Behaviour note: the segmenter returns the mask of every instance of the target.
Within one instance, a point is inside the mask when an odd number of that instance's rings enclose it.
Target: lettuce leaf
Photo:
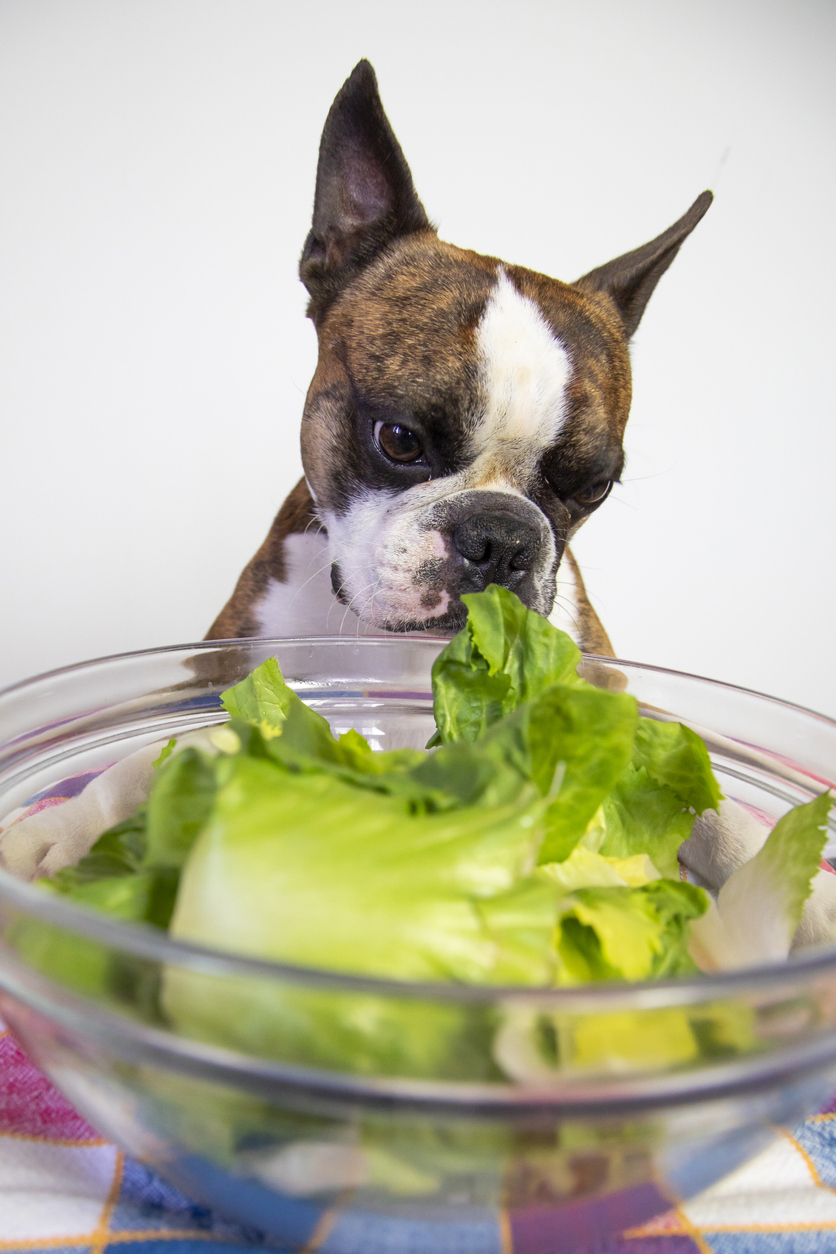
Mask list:
[[[536,699],[527,702],[492,726],[478,745],[488,752],[497,752],[524,777],[531,779],[549,800],[544,843],[540,853],[540,861],[558,861],[570,854],[605,798],[630,760],[637,721],[636,702],[629,696],[603,691],[586,684],[578,687],[552,686]]]
[[[179,876],[170,866],[147,866],[147,808],[142,806],[137,814],[108,830],[75,866],[63,869],[42,885],[49,890],[71,898],[78,904],[99,910],[123,921],[147,922],[159,927],[167,927],[173,910]],[[64,950],[73,943],[73,938],[66,934],[56,945]],[[78,939],[83,948],[96,948],[94,943]],[[97,959],[96,968],[106,966]]]
[[[214,761],[195,748],[189,746],[170,755],[157,770],[155,783],[148,800],[146,811],[146,842],[142,863],[143,867],[180,867],[184,864],[196,837],[212,810],[216,786]]]
[[[654,1010],[628,1011],[590,1014],[571,1014],[518,1006],[508,1007],[496,1039],[495,1054],[504,1071],[513,1079],[529,1083],[554,1079],[556,1073],[611,1074],[621,1075],[686,1066],[699,1056],[703,1048],[698,1023],[691,1008],[665,1007]]]
[[[677,852],[682,842],[690,836],[695,815],[683,805],[682,799],[671,789],[653,779],[644,767],[637,769],[631,762],[622,774],[601,806],[601,825],[603,838],[598,847],[599,852],[610,857],[626,858],[641,852],[646,853],[664,875],[674,878],[678,877]]]
[[[388,776],[400,776],[426,759],[425,751],[407,748],[376,753],[361,734],[353,729],[335,738],[326,719],[304,703],[285,681],[275,658],[269,658],[245,679],[222,694],[220,699],[232,718],[231,728],[238,737],[240,749],[250,756],[273,759],[295,769],[331,772],[344,780],[380,791],[389,791]]]
[[[626,768],[603,803],[601,813],[602,841],[598,851],[610,857],[628,857],[645,852],[664,875],[674,878],[678,876],[677,854],[681,843],[690,836],[695,816],[718,805],[721,797],[704,743],[695,733],[681,724],[640,717],[637,723],[632,761]]]
[[[701,814],[707,809],[716,809],[722,796],[713,773],[705,743],[691,729],[677,722],[665,722],[643,717],[638,720],[633,765],[638,770],[644,768],[650,778],[672,791],[684,805]]]
[[[433,665],[432,678],[437,732],[429,744],[447,743],[453,740],[475,741],[487,728],[521,704],[554,684],[578,686],[584,683],[575,673],[582,656],[567,634],[558,631],[545,618],[526,608],[514,594],[494,584],[481,593],[462,597],[469,611],[466,627],[446,646]]]
[[[472,900],[505,891],[533,868],[542,837],[543,800],[531,784],[510,803],[428,813],[411,813],[401,797],[362,791],[329,775],[285,772],[277,763],[236,756],[218,764],[220,783],[212,816],[199,837],[183,874],[171,930],[174,935],[246,953],[314,966],[410,979],[490,980],[497,960],[495,945],[485,936]]]
[[[170,966],[165,972],[160,1000],[169,1022],[178,1031],[199,1040],[292,1064],[372,1076],[391,1075],[406,1077],[473,1081],[498,1079],[503,1076],[491,1053],[496,1019],[490,1008],[306,988],[272,979],[218,977]]]
[[[239,952],[306,965],[396,978],[492,982],[518,967],[513,953],[522,943],[514,933],[505,940],[488,927],[479,909],[484,900],[504,894],[533,867],[542,836],[543,800],[534,786],[526,782],[510,804],[471,805],[464,809],[413,812],[405,797],[362,790],[326,773],[287,771],[276,761],[239,756],[218,764],[219,787],[212,817],[200,835],[183,874],[171,928],[172,935]],[[172,968],[164,975],[163,1004],[174,1027],[191,1035],[292,1061],[369,1073],[458,1078],[499,1075],[490,1053],[494,1014],[488,1007],[465,1007],[311,990],[256,980],[223,981]],[[541,980],[554,962],[550,955],[555,893],[549,889],[551,925],[542,931],[540,960],[529,962],[529,979]]]
[[[98,839],[89,852],[74,866],[64,868],[44,883],[68,894],[75,887],[107,877],[133,874],[142,867],[147,843],[147,812],[145,806],[140,806],[133,816],[113,826]]]
[[[688,1066],[698,1059],[724,1060],[758,1049],[759,1037],[754,1007],[723,1000],[681,1007],[587,1013],[572,1013],[525,1005],[506,1005],[493,1048],[498,1063],[510,1078],[529,1083],[553,1079],[556,1072],[621,1075]]]
[[[693,961],[688,957],[689,921],[703,914],[708,907],[708,898],[704,891],[686,883],[661,878],[639,888],[600,887],[578,889],[559,903],[560,931],[557,947],[562,963],[562,982],[573,983],[605,979],[639,980],[694,971]]]
[[[231,718],[258,726],[266,736],[281,734],[290,712],[301,701],[285,682],[275,658],[268,658],[246,678],[222,693],[221,701]],[[313,729],[319,727],[323,739],[333,739],[330,727],[322,717],[305,707],[309,712],[309,718],[303,717],[310,727],[312,736],[316,734]]]
[[[640,887],[660,877],[660,873],[646,853],[623,858],[605,856],[591,850],[581,844],[577,846],[565,861],[542,863],[537,870],[538,877],[558,886],[563,894],[569,894],[580,888],[595,887]]]

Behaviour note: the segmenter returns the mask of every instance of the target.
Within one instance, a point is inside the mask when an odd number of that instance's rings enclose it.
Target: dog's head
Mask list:
[[[319,338],[319,362],[307,397],[302,432],[303,463],[318,515],[328,532],[334,591],[361,619],[384,630],[459,629],[466,615],[460,596],[495,582],[515,591],[529,607],[548,616],[555,600],[557,569],[567,540],[607,496],[623,465],[622,439],[632,397],[628,345],[656,283],[711,202],[710,192],[702,195],[683,218],[657,239],[569,284],[440,241],[416,193],[407,163],[382,108],[372,67],[361,61],[335,99],[324,128],[319,157],[313,223],[299,264]]]

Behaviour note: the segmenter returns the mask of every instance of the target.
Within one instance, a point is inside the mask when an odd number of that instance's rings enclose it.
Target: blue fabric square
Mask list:
[[[192,1201],[173,1185],[157,1175],[148,1167],[126,1157],[119,1198],[113,1210],[109,1227],[114,1234],[119,1233],[121,1238],[132,1232],[145,1234],[158,1229],[168,1249],[181,1238],[165,1238],[166,1231],[193,1232],[195,1240],[200,1240],[204,1234],[218,1241],[239,1243],[250,1250],[269,1243],[263,1233],[251,1226],[230,1220],[201,1203]]]
[[[784,1231],[765,1233],[702,1233],[703,1240],[713,1254],[833,1254],[836,1249],[836,1231]]]
[[[809,1120],[793,1133],[798,1142],[809,1155],[823,1183],[830,1188],[836,1188],[836,1117],[830,1118]],[[834,1234],[833,1249],[836,1250],[836,1234]]]
[[[410,1254],[415,1250],[432,1250],[434,1254],[504,1254],[498,1217],[491,1221],[456,1223],[445,1223],[414,1220],[357,1211],[347,1211],[339,1216],[332,1230],[318,1248],[321,1254]]]

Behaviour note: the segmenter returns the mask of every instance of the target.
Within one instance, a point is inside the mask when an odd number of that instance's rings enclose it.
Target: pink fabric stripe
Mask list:
[[[11,1034],[7,1032],[0,1040],[0,1133],[11,1134],[80,1143],[102,1140],[100,1136],[51,1084],[47,1078],[31,1063]]]

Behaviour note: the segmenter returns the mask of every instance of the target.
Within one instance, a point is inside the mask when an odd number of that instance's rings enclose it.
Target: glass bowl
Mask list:
[[[700,1191],[764,1146],[776,1124],[793,1123],[824,1103],[836,1087],[836,947],[796,953],[785,963],[745,971],[635,985],[603,984],[556,990],[399,983],[242,958],[170,939],[164,933],[93,914],[0,871],[0,1013],[51,1079],[102,1133],[196,1198],[260,1229],[285,1247],[341,1254],[445,1254],[554,1254],[605,1239]],[[291,685],[340,731],[356,726],[378,748],[424,745],[433,729],[429,677],[440,643],[427,637],[211,642],[107,658],[32,679],[0,693],[0,818],[67,777],[100,769],[150,742],[222,720],[219,693],[273,653]],[[646,713],[668,712],[705,737],[723,793],[774,817],[821,792],[836,772],[836,722],[747,690],[646,666],[591,658],[584,663],[593,682],[629,689]],[[163,1010],[162,988],[195,991],[230,1010],[221,1025],[178,1032]],[[297,1046],[292,1019],[300,1007],[324,1009],[344,1035],[322,1032],[314,1054]],[[514,1081],[501,1064],[509,1044],[538,1050],[537,1080]],[[61,940],[69,960],[45,974],[37,942],[46,932]],[[84,973],[107,963],[112,991],[105,997]],[[393,1045],[374,1056],[344,1044],[368,1041],[370,1031]],[[250,1032],[248,1013],[268,1006],[272,1030]],[[446,1041],[444,1050],[411,1050],[419,1035]],[[582,1066],[571,1048],[586,1041]]]

